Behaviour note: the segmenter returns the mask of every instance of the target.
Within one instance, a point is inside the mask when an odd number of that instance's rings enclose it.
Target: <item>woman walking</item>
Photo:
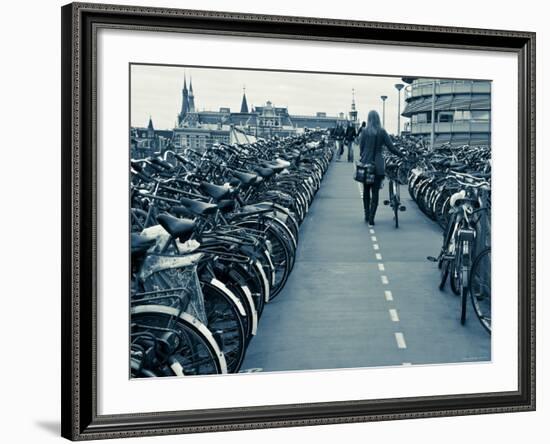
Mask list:
[[[403,156],[395,147],[386,131],[381,125],[379,114],[375,111],[371,110],[368,115],[366,128],[361,131],[359,145],[360,143],[360,159],[361,163],[366,164],[370,163],[375,165],[375,179],[373,184],[363,184],[363,201],[365,222],[369,222],[369,226],[373,226],[376,212],[379,200],[379,192],[382,181],[385,176],[385,164],[382,155],[382,151],[384,146],[393,153],[401,157]]]

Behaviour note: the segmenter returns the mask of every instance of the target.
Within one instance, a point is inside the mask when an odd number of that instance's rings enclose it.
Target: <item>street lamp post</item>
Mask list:
[[[401,129],[400,126],[400,93],[401,90],[404,86],[404,84],[398,83],[394,85],[397,90],[398,94],[398,112],[397,119],[398,117],[397,124],[397,134],[399,137]]]
[[[432,94],[431,115],[431,126],[430,149],[432,150],[434,149],[435,137],[435,112],[436,90],[436,83],[434,79],[432,82]]]
[[[380,96],[380,97],[383,102],[383,122],[382,124],[385,129],[385,102],[388,97],[389,96],[384,95]]]

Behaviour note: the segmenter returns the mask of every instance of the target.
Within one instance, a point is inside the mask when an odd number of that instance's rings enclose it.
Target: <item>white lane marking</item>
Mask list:
[[[389,281],[387,276],[386,275],[382,275],[381,278],[382,283],[385,285],[389,284]]]
[[[376,236],[371,236],[371,240],[374,242],[378,241],[377,240]]]
[[[399,349],[406,349],[407,347],[403,333],[399,332],[395,332],[395,338]]]
[[[375,230],[373,229],[369,229],[369,230],[371,234],[375,234]]]
[[[377,244],[373,244],[374,251],[375,250],[379,250],[379,245]]]
[[[252,368],[241,370],[240,369],[239,373],[249,373],[262,372],[263,370],[263,368],[259,368],[260,367],[256,368]]]
[[[412,366],[412,364],[413,363],[405,362],[401,364],[404,366]]]
[[[384,264],[380,263],[378,263],[378,267],[379,271],[385,271],[385,269]]]
[[[387,290],[385,292],[384,290],[385,297],[387,301],[393,301],[393,296],[391,291]]]
[[[390,319],[394,322],[399,322],[399,318],[396,309],[389,309]]]
[[[382,255],[380,253],[376,253],[376,259],[378,260],[382,260]]]

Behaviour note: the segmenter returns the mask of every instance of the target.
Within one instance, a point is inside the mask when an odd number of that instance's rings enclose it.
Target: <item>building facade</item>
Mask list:
[[[454,80],[419,78],[403,78],[404,82],[409,83],[405,89],[405,107],[401,115],[410,119],[405,125],[404,133],[423,137],[430,140],[432,130],[432,105],[435,98],[434,117],[434,147],[449,143],[454,146],[463,145],[491,145],[491,82],[474,80]]]
[[[172,131],[168,130],[155,130],[152,119],[150,116],[147,127],[131,127],[130,132],[130,142],[131,158],[136,159],[140,159],[162,153],[166,148],[172,138]]]
[[[153,129],[151,118],[150,123],[151,128],[131,128],[131,137],[132,157],[146,157],[147,153],[168,148],[181,151],[188,147],[201,151],[217,143],[248,143],[253,142],[259,138],[285,137],[301,133],[308,129],[328,129],[340,125],[346,125],[350,122],[357,126],[357,113],[354,94],[348,118],[343,112],[336,116],[329,116],[324,112],[318,112],[314,115],[291,115],[287,107],[277,107],[270,100],[261,106],[249,106],[245,90],[243,93],[239,112],[232,112],[229,107],[222,107],[217,111],[198,111],[191,78],[187,88],[187,80],[184,75],[181,109],[177,116],[176,125],[172,130],[160,132]]]

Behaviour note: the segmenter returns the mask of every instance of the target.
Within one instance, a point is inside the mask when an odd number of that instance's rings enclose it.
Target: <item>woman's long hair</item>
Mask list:
[[[377,111],[373,110],[371,110],[368,114],[366,130],[367,134],[370,135],[375,136],[382,128],[381,122],[380,121],[380,117]]]

